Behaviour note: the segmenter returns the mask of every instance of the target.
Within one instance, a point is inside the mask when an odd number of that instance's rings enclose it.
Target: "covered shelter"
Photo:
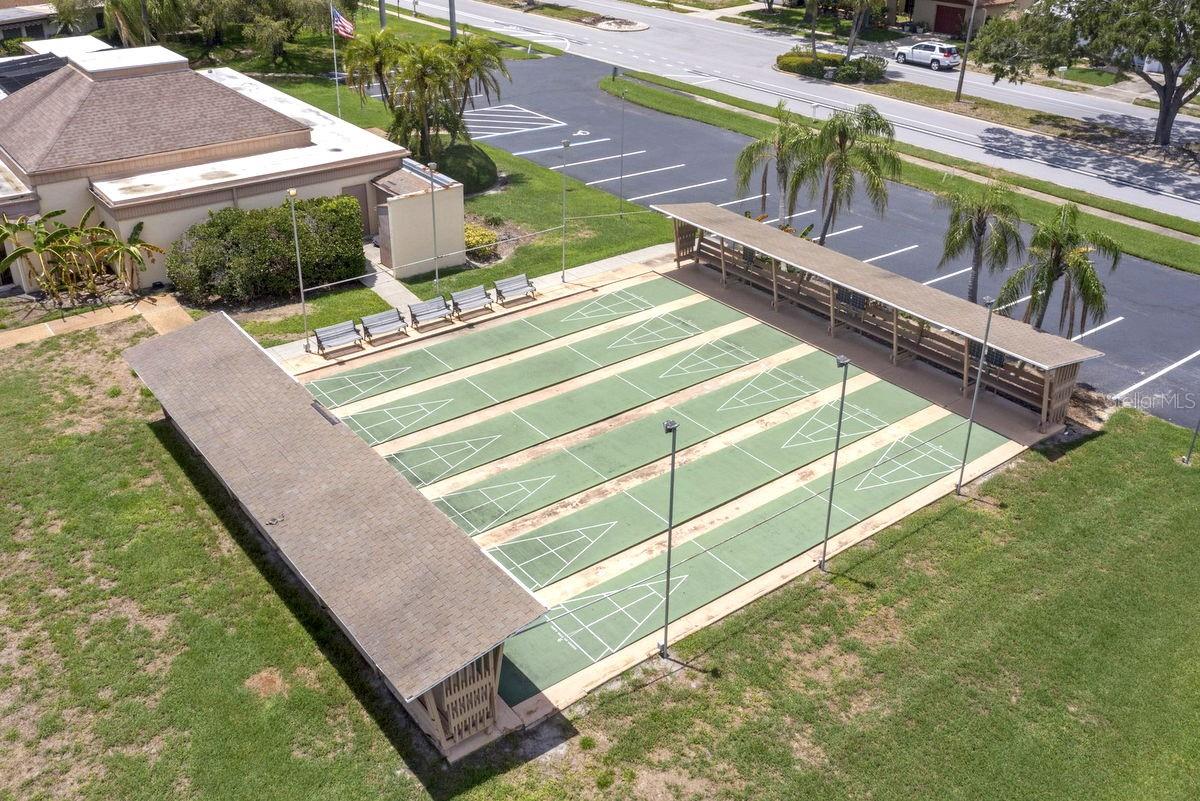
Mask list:
[[[546,609],[374,451],[321,405],[225,314],[214,314],[178,331],[140,343],[125,352],[126,359],[158,399],[171,422],[230,493],[259,532],[335,622],[443,754],[454,759],[491,739],[497,732],[498,683],[505,639],[540,616]]]
[[[708,203],[652,206],[674,221],[676,265],[702,265],[720,271],[723,284],[733,277],[771,293],[773,309],[787,302],[827,319],[829,334],[848,328],[891,348],[892,363],[915,357],[960,377],[964,396],[970,389],[981,354],[988,314],[981,306]],[[1066,339],[1040,331],[1023,322],[995,314],[988,339],[984,387],[1038,411],[1040,431],[1063,424],[1081,363],[1104,354]]]

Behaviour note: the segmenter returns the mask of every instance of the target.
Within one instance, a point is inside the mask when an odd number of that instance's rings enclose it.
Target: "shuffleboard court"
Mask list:
[[[677,355],[669,356],[527,406],[388,456],[388,460],[419,488],[603,419],[753,363],[796,345],[794,339],[772,328],[759,324]],[[602,472],[610,473],[603,457],[594,463]],[[583,467],[586,457],[572,462],[594,477],[596,473]],[[610,458],[619,460],[621,452],[605,448]],[[522,470],[531,480],[538,474]],[[513,510],[528,508],[520,502]],[[553,482],[557,486],[567,486],[562,482]]]
[[[506,642],[500,694],[513,707],[660,628],[666,588],[664,555],[648,560],[552,608],[544,617]],[[670,591],[672,620],[676,620],[819,544],[824,532],[828,479],[817,479],[800,486],[797,491],[681,543],[675,548]],[[831,532],[836,533],[883,510],[958,469],[966,436],[965,419],[951,414],[839,469]],[[970,459],[978,458],[1007,442],[1001,435],[976,425],[972,435]]]
[[[743,315],[718,302],[706,299],[675,312],[666,312],[627,326],[582,340],[566,347],[551,350],[513,364],[508,364],[345,417],[346,424],[369,444],[376,445],[406,434],[551,386],[745,319]]]
[[[630,287],[600,293],[589,298],[489,327],[449,337],[438,338],[428,345],[403,352],[397,356],[307,383],[310,393],[326,407],[334,408],[419,382],[441,374],[483,362],[625,317],[689,295],[691,291],[677,283],[663,278],[653,278]]]
[[[664,514],[670,476],[663,474],[623,490],[508,541],[489,548],[488,552],[531,591],[541,589],[667,530]],[[792,472],[833,451],[838,412],[838,403],[828,403],[798,417],[683,465],[678,469],[674,519],[679,524]],[[842,433],[843,448],[929,406],[926,400],[881,381],[848,395]],[[462,510],[447,509],[452,519],[465,527],[495,515],[497,504],[488,495],[463,495],[468,504]],[[704,426],[702,422],[682,417],[681,425]]]

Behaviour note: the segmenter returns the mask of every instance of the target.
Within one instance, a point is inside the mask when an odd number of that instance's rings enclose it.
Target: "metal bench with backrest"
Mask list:
[[[364,316],[360,319],[363,337],[368,343],[373,344],[377,338],[403,333],[408,328],[408,323],[400,310],[395,307],[386,311],[370,315]]]
[[[357,345],[361,340],[360,332],[352,319],[331,325],[317,328],[314,331],[318,352],[323,355],[330,350],[338,350]]]
[[[535,288],[524,273],[507,278],[500,279],[495,282],[496,299],[500,304],[522,297],[533,297],[535,293]]]
[[[444,297],[440,296],[433,299],[408,306],[413,327],[418,328],[427,323],[442,320],[449,320],[454,312]]]
[[[451,299],[455,312],[460,318],[466,313],[490,308],[492,300],[482,285],[451,293]]]

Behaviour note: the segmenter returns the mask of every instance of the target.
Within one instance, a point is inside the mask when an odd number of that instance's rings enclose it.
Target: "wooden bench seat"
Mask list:
[[[332,325],[316,328],[313,333],[317,343],[318,353],[323,355],[330,350],[338,350],[357,345],[361,340],[361,335],[353,320],[349,320]]]
[[[371,344],[378,338],[405,332],[409,324],[399,309],[393,308],[386,311],[362,317],[360,321],[364,340]]]
[[[418,328],[425,323],[451,319],[453,310],[444,297],[440,297],[408,306],[413,327]]]
[[[463,314],[475,311],[489,309],[493,301],[482,285],[464,290],[451,293],[452,304],[456,314],[461,318]]]
[[[512,277],[497,280],[494,284],[497,302],[503,304],[511,300],[523,297],[534,297],[535,289],[525,274],[520,274]]]

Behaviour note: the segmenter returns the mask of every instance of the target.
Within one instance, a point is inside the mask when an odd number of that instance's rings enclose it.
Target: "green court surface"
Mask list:
[[[629,288],[603,294],[480,330],[435,339],[429,346],[405,351],[398,356],[305,384],[312,395],[326,407],[332,408],[425,380],[447,372],[476,364],[616,320],[693,294],[690,289],[664,278],[656,278]]]
[[[343,418],[348,426],[370,444],[379,444],[395,438],[585,374],[742,319],[744,315],[716,301],[706,299],[675,312],[668,312],[512,363],[507,364]]]
[[[551,609],[542,619],[506,641],[500,691],[507,704],[517,704],[662,627],[665,555],[645,562]],[[685,615],[820,543],[824,531],[828,476],[798,486],[796,492],[766,504],[675,547],[670,592],[672,621]],[[839,467],[831,536],[899,501],[940,478],[958,470],[966,435],[965,420],[949,415],[866,456]],[[972,435],[970,459],[977,458],[1006,442],[1002,436],[976,425]]]
[[[386,457],[415,485],[421,487],[521,450],[710,379],[797,345],[794,339],[766,325],[759,324],[696,347],[684,353],[671,355],[529,405]],[[594,466],[603,470],[603,458]],[[540,474],[528,476],[536,480]]]
[[[596,502],[492,548],[488,552],[530,590],[540,589],[665,531],[669,475],[663,474]],[[680,466],[676,476],[675,520],[678,525],[802,467],[833,451],[839,404],[830,403]],[[928,401],[883,382],[877,382],[847,396],[842,435],[843,447],[888,426],[928,406]],[[452,519],[473,521],[496,514],[495,506],[474,496],[469,511],[451,515]],[[680,417],[681,430],[697,422]]]

